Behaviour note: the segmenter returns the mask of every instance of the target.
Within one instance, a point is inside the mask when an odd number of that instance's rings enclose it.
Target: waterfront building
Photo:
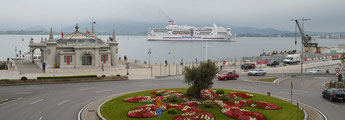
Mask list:
[[[64,36],[62,32],[61,37],[54,39],[52,27],[50,30],[49,39],[44,41],[42,39],[40,43],[36,43],[31,40],[29,45],[31,57],[32,62],[34,62],[34,51],[38,48],[41,52],[41,62],[45,63],[47,68],[57,67],[62,68],[75,68],[91,66],[95,67],[104,66],[113,66],[117,65],[118,49],[118,43],[115,39],[115,31],[113,31],[113,35],[106,42],[102,40],[96,36],[94,28],[94,24],[92,24],[92,32],[80,33],[78,24],[75,25],[75,31],[69,34]]]

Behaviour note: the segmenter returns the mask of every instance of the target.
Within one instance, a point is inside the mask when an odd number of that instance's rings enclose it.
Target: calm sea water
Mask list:
[[[186,61],[193,61],[195,57],[199,60],[205,60],[205,42],[197,41],[147,41],[145,36],[117,36],[119,44],[119,56],[123,58],[124,55],[128,56],[128,58],[132,60],[136,59],[142,62],[149,60],[148,50],[151,49],[151,63],[163,63],[167,59],[169,63],[178,62],[182,59]],[[209,47],[208,50],[208,59],[224,59],[233,58],[240,59],[241,57],[252,56],[258,56],[263,50],[271,52],[271,51],[276,50],[280,51],[283,50],[289,50],[293,49],[300,50],[300,42],[299,40],[296,46],[294,38],[269,38],[247,37],[242,38],[236,38],[234,42],[208,42]],[[28,51],[28,46],[31,36],[35,42],[39,42],[43,36],[48,38],[48,35],[0,35],[0,60],[4,60],[9,57],[14,56],[15,52],[15,46],[17,46],[18,50],[24,51]],[[337,47],[338,44],[345,44],[345,39],[319,39],[315,41],[318,42],[320,46],[333,47]],[[109,36],[104,35],[99,37],[105,41]],[[21,41],[23,37],[24,41]],[[168,54],[170,50],[170,54]]]

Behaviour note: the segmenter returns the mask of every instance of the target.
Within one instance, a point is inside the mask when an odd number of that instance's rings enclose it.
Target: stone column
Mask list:
[[[99,53],[99,49],[95,49],[94,52],[95,62],[95,66],[98,67],[101,65],[99,58],[100,59]]]
[[[112,41],[109,41],[109,44],[111,52],[111,57],[110,55],[111,59],[111,66],[113,66],[117,65],[118,50],[118,42],[114,41],[116,42]]]

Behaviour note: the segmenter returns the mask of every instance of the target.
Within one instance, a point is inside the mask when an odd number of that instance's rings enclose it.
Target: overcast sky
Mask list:
[[[213,22],[243,27],[272,28],[283,30],[294,30],[294,25],[290,20],[294,18],[300,18],[302,17],[311,18],[312,20],[305,23],[307,29],[311,31],[322,32],[345,32],[345,0],[0,0],[0,26],[24,27],[39,26],[49,27],[68,26],[75,24],[77,22],[91,21],[91,17],[98,21],[106,20],[113,21],[117,21],[122,20],[126,21],[165,22],[170,18],[174,19],[176,23],[193,24],[212,24]]]

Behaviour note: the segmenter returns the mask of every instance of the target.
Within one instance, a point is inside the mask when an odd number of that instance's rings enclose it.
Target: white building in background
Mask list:
[[[113,66],[117,65],[118,47],[118,43],[115,39],[115,31],[113,31],[113,34],[107,42],[103,41],[95,35],[94,26],[92,24],[92,31],[91,35],[87,35],[87,33],[82,33],[78,30],[79,28],[77,23],[75,29],[75,31],[65,36],[54,39],[53,36],[53,31],[51,27],[50,32],[49,39],[44,41],[43,42],[43,38],[40,43],[35,43],[31,40],[29,45],[30,49],[31,57],[32,62],[34,62],[33,56],[35,49],[39,49],[41,52],[41,62],[45,62],[47,67],[50,68],[55,66],[62,68],[74,68],[88,66],[93,66],[98,67],[103,65],[106,66]]]

